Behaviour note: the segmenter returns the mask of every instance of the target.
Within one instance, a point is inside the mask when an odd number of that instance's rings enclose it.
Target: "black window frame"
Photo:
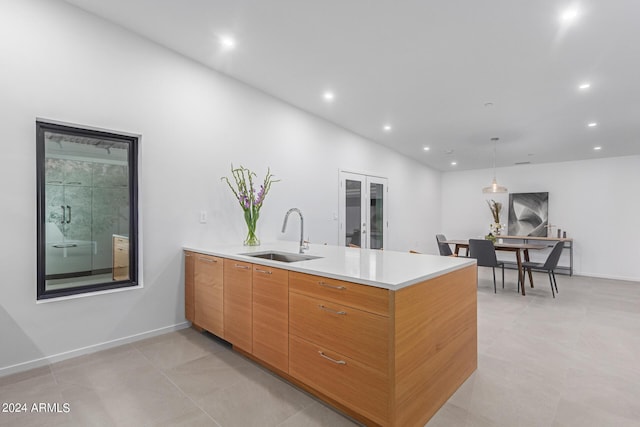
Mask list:
[[[38,119],[36,123],[36,162],[37,226],[37,300],[44,300],[108,290],[139,286],[139,277],[138,208],[138,156],[139,136],[113,131],[99,130]],[[127,143],[128,148],[129,220],[129,279],[58,289],[46,289],[46,240],[45,231],[46,227],[45,174],[46,155],[45,150],[45,132],[54,132],[68,135],[113,140]]]

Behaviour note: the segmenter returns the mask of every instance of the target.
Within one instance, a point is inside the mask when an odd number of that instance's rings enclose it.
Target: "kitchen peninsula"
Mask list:
[[[477,367],[477,271],[475,260],[459,258],[320,245],[313,245],[300,257],[297,243],[278,242],[257,247],[185,247],[185,315],[196,328],[206,330],[231,343],[234,349],[367,425],[394,426],[423,426]]]

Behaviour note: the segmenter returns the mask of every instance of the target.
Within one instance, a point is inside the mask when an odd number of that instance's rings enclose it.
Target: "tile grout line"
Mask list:
[[[196,407],[217,425],[215,426],[222,427],[222,425],[216,420],[206,411],[194,400],[166,374],[164,370],[154,365],[152,361],[137,347],[135,347],[136,351],[143,357],[147,360],[150,365],[155,369],[174,387]]]

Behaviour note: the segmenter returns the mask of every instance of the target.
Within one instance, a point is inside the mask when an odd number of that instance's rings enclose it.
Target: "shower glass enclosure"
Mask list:
[[[134,160],[137,138],[108,132],[83,129],[50,123],[38,122],[39,227],[38,237],[39,251],[38,298],[66,295],[135,284],[135,256],[137,252],[135,242],[136,197]]]

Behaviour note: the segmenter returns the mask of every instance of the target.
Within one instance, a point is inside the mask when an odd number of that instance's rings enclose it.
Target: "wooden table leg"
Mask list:
[[[532,276],[532,272],[529,268],[528,272],[531,288],[534,288],[533,280]],[[530,261],[528,249],[524,249],[524,258],[526,262],[528,262]]]
[[[520,254],[520,250],[516,250],[516,256],[518,268],[518,274],[519,278],[518,279],[521,285],[522,295],[525,296],[524,278],[524,274],[521,257]]]
[[[455,246],[454,254],[457,256],[459,255],[459,251],[460,247],[457,243]]]

